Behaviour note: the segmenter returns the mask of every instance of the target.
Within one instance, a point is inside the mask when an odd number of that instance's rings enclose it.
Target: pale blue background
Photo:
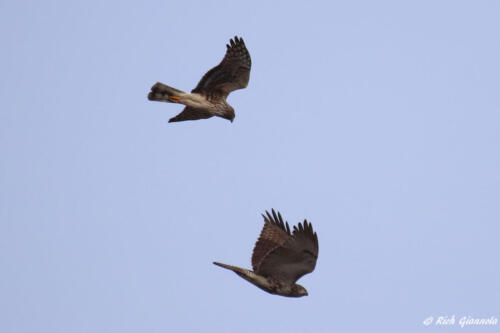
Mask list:
[[[449,331],[442,327],[424,327],[421,322],[428,316],[450,315],[500,318],[500,204],[500,5],[498,1],[350,1],[335,2],[175,1],[4,1],[0,2],[0,333],[49,332],[398,332]],[[291,224],[308,217],[319,234],[320,250],[316,271],[300,280],[311,295],[300,300],[268,295],[230,272],[211,264],[215,260],[250,268],[250,254],[263,222],[260,213],[274,206]],[[167,120],[181,110],[181,106],[147,101],[148,88],[158,80],[189,92],[205,72],[222,59],[227,41],[236,34],[244,37],[254,62],[249,87],[231,94],[228,101],[237,109],[234,124],[220,118],[168,125]],[[468,329],[480,332],[498,330],[498,326]]]

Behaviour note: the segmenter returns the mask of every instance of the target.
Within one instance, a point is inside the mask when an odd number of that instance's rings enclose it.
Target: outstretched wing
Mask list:
[[[245,88],[248,84],[251,66],[251,59],[248,51],[242,38],[234,37],[236,38],[230,40],[230,45],[227,43],[227,50],[225,56],[219,65],[208,71],[202,78],[196,87],[191,91],[194,93],[205,93],[217,90],[226,96],[232,91],[239,89]]]
[[[171,122],[177,122],[189,120],[205,119],[209,118],[213,116],[213,114],[205,110],[201,109],[197,109],[189,107],[185,107],[182,112],[177,115],[169,120],[169,124]]]
[[[270,252],[283,245],[284,245],[291,235],[289,226],[287,222],[284,222],[279,211],[277,214],[272,208],[272,215],[266,210],[266,215],[262,215],[264,219],[264,226],[253,250],[252,261],[252,266],[254,271],[257,272],[263,260]]]
[[[315,267],[318,255],[319,249],[317,234],[314,232],[311,224],[304,220],[303,224],[299,222],[298,226],[294,226],[293,234],[287,240],[283,245],[277,247],[269,252],[263,259],[256,271],[257,274],[267,277],[271,277],[279,281],[286,283],[294,283],[302,276],[313,271]]]

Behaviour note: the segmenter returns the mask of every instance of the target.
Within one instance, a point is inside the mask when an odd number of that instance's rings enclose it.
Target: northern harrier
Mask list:
[[[248,51],[242,38],[234,37],[227,46],[226,54],[220,64],[207,72],[202,78],[196,87],[189,93],[179,90],[158,82],[151,88],[151,92],[147,95],[149,100],[176,103],[187,105],[182,112],[168,121],[175,122],[189,120],[205,119],[214,116],[218,116],[233,121],[235,116],[234,110],[226,101],[227,96],[234,90],[245,88],[248,84],[251,66],[251,59]]]
[[[317,234],[313,231],[312,226],[307,220],[293,227],[293,233],[290,232],[288,222],[283,222],[280,212],[276,213],[273,208],[272,215],[268,212],[264,216],[264,226],[253,250],[252,261],[253,271],[225,264],[214,262],[214,264],[233,271],[238,275],[262,289],[270,293],[290,297],[299,297],[308,295],[307,290],[302,286],[295,283],[302,276],[313,271],[315,267],[319,250]]]

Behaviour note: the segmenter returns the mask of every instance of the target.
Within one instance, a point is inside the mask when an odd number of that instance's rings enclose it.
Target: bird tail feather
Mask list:
[[[212,263],[216,265],[227,269],[232,271],[241,277],[250,282],[265,290],[267,290],[266,288],[269,284],[266,278],[257,274],[251,270],[245,269],[238,267],[217,262]]]
[[[259,276],[252,271],[247,269],[242,268],[235,266],[225,264],[217,262],[212,263],[216,265],[225,268],[234,272],[244,278],[248,280],[252,280]]]
[[[152,101],[161,101],[165,102],[178,103],[180,102],[180,98],[185,92],[169,86],[164,84],[158,81],[151,89],[148,95],[148,99]]]
[[[242,273],[243,272],[248,270],[244,269],[234,266],[221,263],[217,262],[213,262],[213,264],[233,271]]]

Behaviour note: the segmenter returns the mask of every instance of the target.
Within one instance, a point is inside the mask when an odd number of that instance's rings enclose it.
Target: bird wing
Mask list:
[[[262,215],[264,219],[264,225],[262,230],[253,250],[252,259],[252,266],[254,271],[257,272],[262,262],[267,255],[278,247],[284,245],[291,235],[289,226],[287,222],[284,222],[279,211],[277,214],[272,208],[272,215],[266,210],[266,215]]]
[[[197,85],[192,91],[194,93],[205,93],[217,90],[221,92],[225,96],[235,90],[245,88],[248,84],[251,66],[251,59],[248,51],[242,38],[234,37],[236,38],[230,40],[230,45],[227,43],[227,50],[225,56],[220,64],[208,71],[202,78]]]
[[[185,107],[182,112],[181,112],[177,115],[169,120],[169,122],[177,122],[189,120],[205,119],[209,118],[213,116],[213,114],[205,110],[201,109],[197,109],[189,107]]]
[[[311,224],[304,220],[303,224],[301,223],[294,227],[293,233],[283,245],[276,247],[267,254],[262,260],[256,272],[258,274],[267,277],[271,277],[276,279],[285,283],[294,283],[302,276],[313,271],[315,267],[318,255],[319,249],[317,234],[314,232]]]

